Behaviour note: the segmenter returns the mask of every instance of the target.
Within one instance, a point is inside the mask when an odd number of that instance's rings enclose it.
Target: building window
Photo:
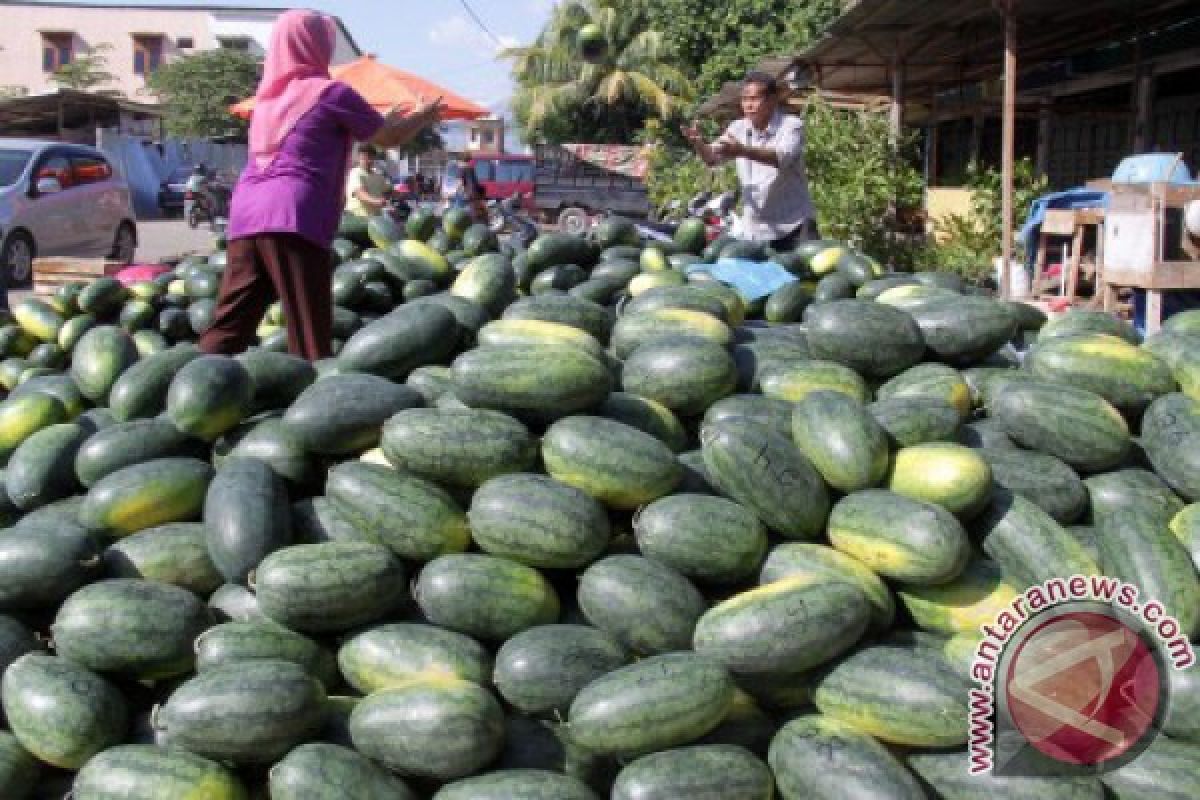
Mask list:
[[[192,36],[184,37],[182,36],[177,38],[176,45],[179,49],[190,49],[194,48],[194,41]]]
[[[162,60],[163,46],[163,37],[159,35],[134,35],[133,40],[133,69],[135,74],[145,76],[150,74],[160,66]]]
[[[250,48],[250,37],[220,37],[219,42],[222,49],[235,50],[244,52],[248,52]]]
[[[43,55],[43,71],[49,73],[55,72],[62,67],[71,63],[73,56],[73,48],[74,34],[69,32],[42,33]]]

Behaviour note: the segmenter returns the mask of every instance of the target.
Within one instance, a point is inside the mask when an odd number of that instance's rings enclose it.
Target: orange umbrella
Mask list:
[[[403,112],[413,109],[424,98],[427,102],[441,96],[444,108],[441,116],[442,120],[473,119],[489,115],[489,110],[445,88],[406,71],[379,63],[373,55],[368,55],[331,69],[331,76],[349,85],[361,94],[371,106],[383,113],[396,106]],[[231,112],[242,118],[250,118],[254,105],[254,97],[249,97],[230,107]]]

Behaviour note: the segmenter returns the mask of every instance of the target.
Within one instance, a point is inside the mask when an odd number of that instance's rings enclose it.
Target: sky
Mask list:
[[[340,17],[363,53],[373,53],[383,62],[418,74],[498,112],[504,108],[512,92],[509,62],[496,57],[501,47],[531,43],[547,19],[556,0],[465,0],[496,38],[483,31],[464,8],[464,0],[298,0],[291,3],[274,0],[186,0],[177,3],[170,0],[124,0],[126,5],[185,5],[311,7]]]

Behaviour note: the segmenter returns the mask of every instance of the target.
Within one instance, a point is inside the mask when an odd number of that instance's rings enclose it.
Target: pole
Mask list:
[[[1004,18],[1005,47],[1004,62],[1004,87],[1002,127],[1002,258],[1000,287],[1002,297],[1007,300],[1011,295],[1010,261],[1012,257],[1014,220],[1013,198],[1014,190],[1015,108],[1016,104],[1017,30],[1015,11],[1016,0],[1003,0],[1002,11]]]
[[[895,55],[892,62],[892,102],[890,110],[890,131],[893,144],[899,142],[902,134],[905,99],[905,66],[899,55]]]

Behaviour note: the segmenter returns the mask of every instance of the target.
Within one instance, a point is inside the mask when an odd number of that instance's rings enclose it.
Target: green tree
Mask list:
[[[166,108],[165,123],[169,134],[180,136],[220,136],[245,130],[247,124],[230,113],[229,105],[254,93],[259,79],[260,61],[254,56],[243,52],[221,49],[200,52],[160,66],[148,79],[146,91],[157,96]]]
[[[898,237],[894,234],[896,218],[900,211],[918,209],[923,203],[924,179],[920,170],[916,135],[908,131],[897,140],[892,134],[888,114],[874,112],[836,110],[824,101],[813,99],[807,103],[805,160],[811,192],[823,236],[850,242],[885,264],[903,268],[913,267],[924,255],[923,244]]]
[[[674,117],[691,97],[691,86],[684,73],[669,62],[662,33],[647,27],[645,15],[631,12],[629,4],[608,0],[569,0],[557,6],[549,22],[532,46],[505,51],[512,60],[517,87],[511,106],[526,141],[579,141],[629,143],[647,119]],[[583,61],[576,46],[578,32],[587,24],[596,24],[604,33],[608,43],[607,53],[596,64]]]
[[[945,238],[934,250],[935,262],[943,268],[957,272],[970,281],[981,282],[993,274],[992,259],[1000,255],[1003,235],[1002,202],[1002,175],[996,168],[984,168],[975,161],[967,166],[966,185],[972,192],[970,208],[966,214],[952,214],[940,223],[937,231]],[[1014,168],[1014,229],[1018,231],[1028,217],[1033,201],[1048,192],[1049,182],[1046,176],[1038,173],[1033,162],[1026,158],[1016,161]],[[1017,251],[1013,257],[1020,259],[1023,255],[1020,238],[1013,243]]]
[[[686,74],[693,76],[697,98],[704,98],[716,93],[726,81],[738,80],[761,59],[768,56],[794,54],[815,39],[841,11],[843,0],[739,0],[735,2],[714,2],[710,0],[628,0],[623,12],[632,16],[643,15],[651,28],[660,32],[675,64]]]
[[[116,82],[116,76],[107,70],[107,53],[112,50],[112,44],[102,43],[92,47],[88,53],[76,56],[71,62],[60,67],[52,74],[51,81],[61,88],[83,91],[95,91],[100,94],[124,96],[119,89],[97,89],[99,87]]]

